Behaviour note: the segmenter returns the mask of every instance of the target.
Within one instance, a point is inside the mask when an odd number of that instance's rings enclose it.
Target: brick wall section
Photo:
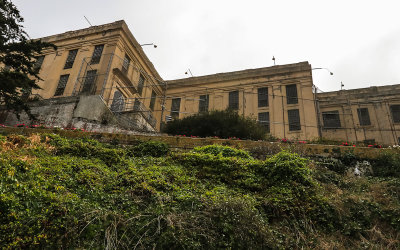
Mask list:
[[[134,144],[139,140],[143,141],[154,140],[165,142],[173,149],[178,150],[189,150],[195,147],[216,144],[229,146],[249,150],[256,148],[260,148],[268,152],[275,152],[284,149],[289,149],[304,156],[330,156],[334,157],[347,152],[352,152],[353,154],[362,158],[367,158],[371,159],[375,158],[386,150],[392,150],[390,149],[384,149],[360,147],[347,147],[332,145],[306,144],[291,144],[276,142],[241,140],[235,140],[208,138],[192,138],[171,136],[156,134],[131,135],[127,134],[100,133],[86,132],[80,132],[56,129],[42,129],[20,128],[0,128],[0,133],[11,133],[28,135],[35,133],[54,133],[71,138],[78,138],[87,137],[97,139],[102,142],[111,142],[129,145],[130,144]]]

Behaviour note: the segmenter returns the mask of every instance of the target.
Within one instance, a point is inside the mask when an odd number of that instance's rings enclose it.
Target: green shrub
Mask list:
[[[212,137],[216,136],[220,138],[229,138],[234,137],[242,139],[249,139],[256,140],[265,139],[267,134],[266,129],[258,124],[255,119],[239,115],[237,111],[230,110],[224,111],[214,111],[201,113],[178,120],[174,120],[167,123],[163,128],[163,132],[174,135],[198,136],[203,137]]]
[[[372,168],[373,174],[374,176],[383,177],[400,177],[400,155],[398,152],[394,151],[385,151],[379,155],[377,159],[375,159],[372,163]]]
[[[148,141],[144,142],[140,142],[138,145],[131,147],[128,149],[129,155],[139,157],[147,156],[156,157],[161,157],[167,155],[169,152],[169,148],[167,144],[163,142],[157,141]]]
[[[214,144],[215,145],[210,145],[201,147],[197,147],[193,149],[193,152],[198,153],[206,153],[211,154],[217,156],[219,155],[225,157],[234,157],[246,159],[252,159],[252,158],[248,152],[243,150],[236,149],[231,147],[218,145]]]

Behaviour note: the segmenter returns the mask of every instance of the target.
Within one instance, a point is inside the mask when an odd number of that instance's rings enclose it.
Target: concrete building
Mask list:
[[[253,69],[166,81],[162,79],[123,20],[112,23],[41,38],[58,46],[57,51],[50,49],[38,58],[37,67],[41,67],[39,85],[42,89],[33,91],[30,97],[39,100],[31,103],[32,111],[38,118],[37,123],[52,126],[83,128],[89,130],[99,130],[112,132],[114,127],[134,131],[160,131],[161,124],[171,119],[181,118],[201,112],[214,110],[233,109],[243,115],[253,117],[275,137],[302,140],[311,140],[321,137],[334,140],[353,141],[391,145],[400,143],[400,85],[321,93],[315,93],[312,77],[312,66],[307,62]],[[22,122],[31,123],[25,114],[19,120],[5,110],[0,111],[0,123],[11,125]]]

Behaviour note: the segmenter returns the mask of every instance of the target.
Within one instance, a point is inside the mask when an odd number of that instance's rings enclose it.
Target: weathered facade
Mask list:
[[[214,110],[233,109],[246,116],[254,117],[273,135],[280,138],[287,138],[304,140],[318,137],[316,109],[313,94],[313,86],[311,65],[307,62],[299,63],[225,73],[167,81],[168,88],[166,106],[172,119],[185,117],[203,111]]]
[[[100,96],[104,103],[116,117],[119,123],[128,128],[136,129],[140,128],[149,131],[158,131],[161,118],[161,108],[164,92],[164,86],[163,81],[128,28],[124,21],[118,21],[113,23],[88,28],[42,38],[42,40],[56,45],[58,50],[49,49],[39,56],[37,66],[41,68],[39,76],[43,79],[37,84],[43,89],[33,90],[32,97],[42,100],[74,96]],[[41,112],[33,106],[33,113]],[[44,123],[47,119],[37,121]]]
[[[253,117],[275,137],[302,140],[311,140],[321,137],[329,139],[391,145],[400,143],[400,85],[378,87],[322,93],[315,93],[312,77],[312,66],[307,62],[253,69],[166,81],[162,79],[123,20],[112,23],[41,38],[58,46],[57,50],[50,49],[38,58],[37,66],[41,68],[39,85],[42,89],[33,91],[31,97],[40,100],[31,104],[33,114],[37,115],[38,123],[50,126],[71,127],[108,131],[113,127],[135,131],[160,131],[161,124],[172,119],[178,119],[201,112],[214,110],[233,109],[245,116]],[[28,117],[24,114],[18,121],[14,115],[0,111],[0,122],[10,125],[22,122],[29,123]]]
[[[317,94],[317,106],[320,128],[321,137],[337,140],[365,142],[369,144],[377,143],[389,145],[393,145],[400,144],[400,85],[391,85],[389,86],[374,87],[350,90],[344,90]]]

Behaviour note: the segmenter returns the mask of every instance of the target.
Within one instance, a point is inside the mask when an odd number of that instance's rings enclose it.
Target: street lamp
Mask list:
[[[312,68],[312,70],[316,70],[323,69],[327,70],[330,74],[330,75],[334,75],[333,74],[328,68]]]
[[[193,77],[193,75],[190,69],[189,69],[184,73],[186,74],[190,73],[191,77]]]
[[[158,46],[153,43],[150,43],[146,44],[142,44],[139,46],[143,46],[141,47],[151,45],[155,47],[153,48],[158,48],[156,47]]]

